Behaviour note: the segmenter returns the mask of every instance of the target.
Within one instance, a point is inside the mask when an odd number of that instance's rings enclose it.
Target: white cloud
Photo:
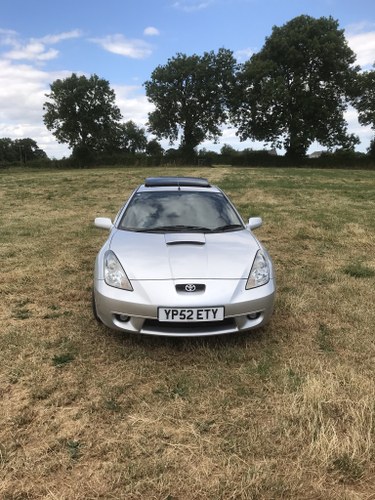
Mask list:
[[[138,86],[114,86],[114,90],[116,95],[116,103],[119,107],[123,116],[124,122],[131,120],[135,122],[139,126],[144,127],[148,119],[148,113],[154,110],[154,105],[150,103],[145,95],[142,87]]]
[[[65,40],[78,38],[82,36],[82,34],[81,30],[76,29],[68,32],[65,32],[53,35],[47,35],[38,40],[41,42],[47,44],[55,44]]]
[[[177,9],[181,10],[185,12],[192,12],[202,10],[208,8],[213,2],[213,0],[178,0],[173,3],[173,7]]]
[[[10,30],[0,29],[0,45],[13,45],[18,36],[17,32],[12,30]]]
[[[358,121],[358,112],[352,107],[350,105],[344,115],[346,121],[348,125],[348,131],[355,134],[355,135],[359,136],[361,142],[357,147],[356,145],[356,150],[363,152],[366,152],[374,136],[374,132],[370,126],[362,126]]]
[[[5,58],[14,60],[45,61],[53,59],[57,57],[59,53],[57,50],[53,49],[46,50],[44,45],[38,42],[31,42],[26,45],[10,51],[4,54]]]
[[[351,48],[357,55],[357,63],[364,69],[370,69],[375,62],[375,26],[367,23],[361,23],[359,24],[349,26],[346,30],[346,36],[348,43]]]
[[[59,53],[58,50],[47,47],[53,45],[67,39],[76,38],[82,35],[79,30],[75,30],[54,35],[50,35],[40,38],[31,38],[27,41],[23,41],[15,31],[9,30],[0,30],[0,45],[10,47],[10,50],[3,55],[6,58],[12,60],[24,60],[42,62],[57,58]]]
[[[143,59],[149,57],[152,53],[152,46],[146,42],[142,40],[138,39],[128,39],[121,34],[113,34],[115,35],[110,35],[100,38],[91,39],[91,41],[97,44],[109,52],[131,58],[136,59]]]
[[[46,73],[33,67],[30,65],[14,64],[10,61],[0,60],[0,121],[16,123],[30,120],[32,121],[40,117],[44,95],[48,87],[47,85],[48,77]]]
[[[149,36],[156,36],[160,35],[160,33],[158,29],[152,26],[148,26],[150,27],[145,28],[144,33],[144,35]]]
[[[22,64],[10,60],[0,59],[0,137],[8,137],[14,139],[29,137],[36,141],[39,147],[45,151],[49,157],[60,158],[69,154],[67,146],[58,144],[51,133],[46,128],[43,123],[43,104],[47,100],[46,95],[50,91],[49,84],[58,78],[64,78],[72,73],[65,71],[53,73],[34,67],[30,64]]]
[[[244,48],[246,49],[241,49],[234,52],[234,56],[238,62],[244,62],[250,59],[250,58],[255,52],[255,50],[250,48]]]

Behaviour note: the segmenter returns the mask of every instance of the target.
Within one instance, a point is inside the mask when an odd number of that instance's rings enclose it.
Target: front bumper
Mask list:
[[[205,291],[191,293],[177,291],[175,286],[183,282],[171,280],[132,281],[133,291],[131,292],[108,286],[104,281],[99,279],[94,281],[94,297],[97,315],[107,327],[125,332],[174,337],[194,337],[234,333],[261,327],[268,322],[272,314],[275,296],[275,280],[271,279],[266,285],[249,290],[245,289],[246,280],[213,279],[201,281],[205,286]],[[224,306],[224,320],[208,322],[158,322],[158,306],[177,308],[215,307]],[[198,279],[193,283],[201,283]]]

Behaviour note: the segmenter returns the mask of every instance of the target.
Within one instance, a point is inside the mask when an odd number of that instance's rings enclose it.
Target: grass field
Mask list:
[[[0,297],[0,499],[5,500],[48,499],[52,500],[129,499],[189,500],[194,499],[304,499],[339,500],[375,499],[375,171],[288,169],[239,169],[222,167],[199,169],[107,169],[68,171],[4,171],[0,173],[0,244],[1,266]],[[226,190],[245,218],[261,215],[265,223],[256,233],[273,256],[279,285],[275,314],[268,328],[253,333],[204,339],[174,339],[128,336],[107,330],[92,319],[90,303],[94,257],[107,235],[93,227],[93,219],[99,215],[114,217],[121,204],[146,175],[203,175]]]

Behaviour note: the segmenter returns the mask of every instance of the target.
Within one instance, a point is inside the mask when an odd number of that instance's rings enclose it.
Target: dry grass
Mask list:
[[[226,189],[244,216],[261,215],[266,223],[257,233],[274,257],[278,280],[278,300],[273,322],[263,331],[237,336],[189,340],[124,336],[101,327],[91,317],[90,299],[93,259],[106,235],[91,226],[95,215],[114,216],[122,202],[146,175],[163,174],[162,170],[116,169],[41,172],[7,171],[0,174],[1,229],[0,336],[0,393],[2,404],[0,427],[0,497],[5,500],[44,499],[54,500],[113,499],[341,499],[352,500],[373,498],[375,479],[374,461],[375,409],[374,279],[375,269],[375,172],[321,171],[290,169],[238,169],[221,167],[210,169],[168,169],[168,174],[202,175]]]

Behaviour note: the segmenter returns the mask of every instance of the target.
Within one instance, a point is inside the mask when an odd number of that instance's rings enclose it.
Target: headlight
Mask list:
[[[258,287],[267,283],[270,279],[270,267],[267,259],[263,252],[259,250],[256,255],[247,281],[246,288],[247,289]]]
[[[134,290],[133,289],[127,276],[115,254],[110,250],[106,252],[104,259],[104,276],[106,284],[110,286],[130,291]]]

